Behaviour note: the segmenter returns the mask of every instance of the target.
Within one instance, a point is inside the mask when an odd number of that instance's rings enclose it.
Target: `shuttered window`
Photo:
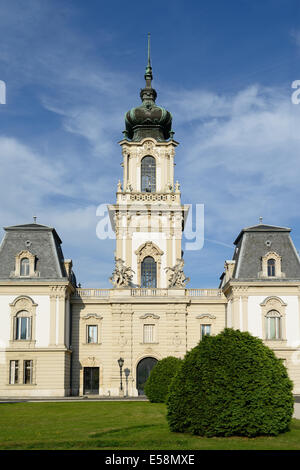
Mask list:
[[[18,383],[19,373],[19,361],[17,360],[11,360],[10,363],[10,378],[9,383],[12,384],[16,384]]]
[[[154,341],[154,329],[155,325],[153,324],[145,324],[143,328],[143,342],[146,343],[153,343]]]

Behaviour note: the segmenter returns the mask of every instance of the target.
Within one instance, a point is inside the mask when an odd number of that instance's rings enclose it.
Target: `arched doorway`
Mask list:
[[[137,384],[138,394],[140,395],[144,395],[144,387],[145,383],[149,376],[152,369],[155,365],[157,363],[157,359],[156,359],[152,357],[146,357],[139,362],[137,366]]]

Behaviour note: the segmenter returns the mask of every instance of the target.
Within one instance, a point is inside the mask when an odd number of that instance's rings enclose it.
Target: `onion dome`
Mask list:
[[[125,114],[125,123],[126,129],[123,133],[125,138],[134,141],[139,141],[146,137],[152,137],[159,141],[165,141],[173,137],[174,132],[172,130],[172,114],[164,108],[156,105],[155,102],[157,95],[156,90],[152,88],[152,78],[153,80],[152,69],[150,59],[150,34],[148,34],[148,61],[145,74],[146,87],[140,90],[140,95],[142,102],[140,106],[133,108]]]

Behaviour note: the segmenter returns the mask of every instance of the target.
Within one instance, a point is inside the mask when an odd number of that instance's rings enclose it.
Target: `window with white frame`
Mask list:
[[[26,384],[31,384],[32,382],[33,365],[33,361],[31,360],[24,360],[23,369],[23,383]]]
[[[276,264],[275,259],[271,258],[267,260],[267,268],[268,276],[270,277],[274,277],[276,275],[275,270],[276,268]]]
[[[96,325],[87,325],[87,343],[91,344],[99,342],[98,341],[98,326]]]
[[[154,343],[155,339],[155,325],[153,324],[144,324],[143,329],[143,342],[146,343]]]
[[[269,340],[276,340],[281,339],[281,316],[279,312],[275,310],[271,310],[266,314],[265,319],[265,323],[266,339]]]
[[[26,258],[22,258],[20,262],[20,276],[29,276],[30,272],[30,266],[29,259],[25,257]]]
[[[22,311],[17,314],[16,318],[15,335],[15,339],[18,340],[30,340],[31,338],[31,319],[28,315],[30,314],[26,311]]]
[[[205,336],[210,336],[211,334],[211,324],[201,324],[200,329],[201,329],[200,333],[201,337],[201,339]]]
[[[12,384],[17,384],[19,379],[19,361],[17,360],[11,360],[10,363],[10,368],[9,383]]]

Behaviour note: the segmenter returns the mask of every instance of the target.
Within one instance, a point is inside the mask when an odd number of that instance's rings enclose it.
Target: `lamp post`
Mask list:
[[[126,397],[128,397],[128,377],[130,373],[130,370],[127,368],[125,368],[124,371],[126,379]]]
[[[123,391],[122,378],[122,368],[124,363],[124,359],[120,357],[118,360],[118,362],[120,370],[120,389],[121,395]]]

